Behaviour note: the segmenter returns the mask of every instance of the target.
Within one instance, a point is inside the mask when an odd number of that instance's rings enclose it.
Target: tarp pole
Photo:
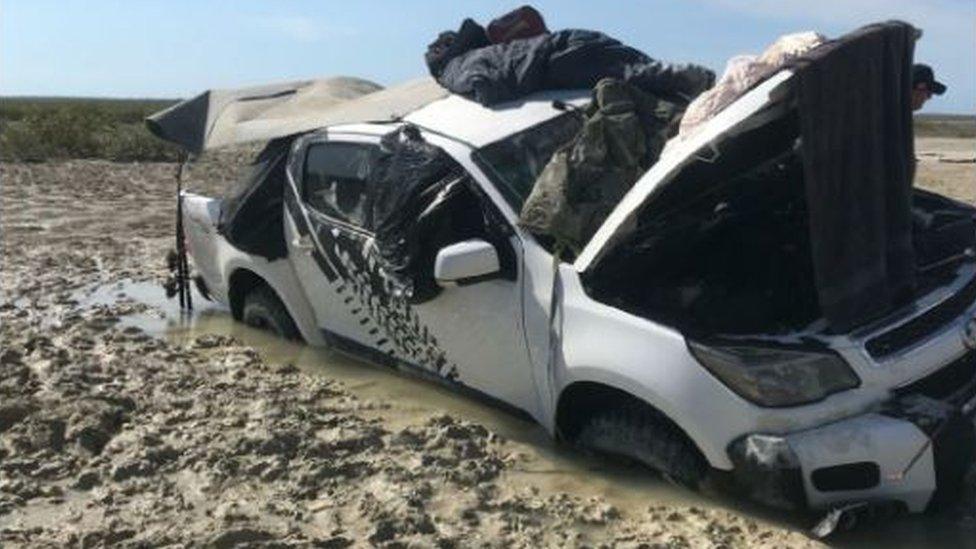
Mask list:
[[[185,234],[183,222],[183,209],[182,180],[184,169],[189,160],[185,152],[181,151],[176,176],[177,205],[176,226],[177,271],[176,275],[181,310],[192,311],[192,298],[189,283],[189,271],[187,255],[185,244]]]

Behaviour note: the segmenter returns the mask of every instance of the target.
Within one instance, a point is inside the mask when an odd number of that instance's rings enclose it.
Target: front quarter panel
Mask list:
[[[738,398],[703,369],[689,353],[685,340],[678,332],[594,301],[586,296],[576,274],[569,265],[563,265],[560,270],[564,286],[561,360],[554,371],[554,382],[560,394],[562,389],[577,381],[599,382],[627,392],[645,401],[671,419],[688,434],[713,466],[722,469],[731,469],[732,465],[726,452],[729,433],[740,429],[735,420],[729,417],[730,408]]]
[[[673,329],[595,301],[586,295],[576,272],[569,265],[562,265],[559,270],[563,288],[563,304],[561,334],[561,350],[551,375],[556,396],[573,382],[592,381],[606,384],[634,395],[666,415],[694,441],[713,467],[728,470],[734,467],[726,451],[730,443],[741,436],[754,433],[785,435],[864,413],[888,396],[887,389],[872,386],[836,393],[818,402],[788,408],[771,408],[755,405],[736,394],[699,364],[689,351],[684,336]]]

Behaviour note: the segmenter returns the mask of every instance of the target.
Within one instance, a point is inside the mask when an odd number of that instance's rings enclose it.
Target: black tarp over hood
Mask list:
[[[803,152],[804,175],[815,278],[822,312],[834,331],[846,331],[884,314],[914,295],[916,266],[912,241],[911,205],[914,170],[914,143],[911,101],[911,70],[917,30],[904,22],[889,22],[865,27],[815,49],[795,63],[797,74],[796,88]]]

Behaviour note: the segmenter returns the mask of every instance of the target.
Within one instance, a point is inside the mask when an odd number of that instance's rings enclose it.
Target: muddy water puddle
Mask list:
[[[183,345],[202,335],[229,335],[256,350],[265,361],[274,364],[291,364],[310,374],[321,375],[340,381],[360,399],[384,404],[379,410],[362,412],[382,416],[388,428],[395,429],[418,423],[437,413],[445,413],[482,424],[509,440],[525,446],[519,450],[537,454],[533,467],[512,473],[526,479],[536,476],[540,483],[559,490],[588,495],[611,497],[623,504],[644,506],[655,503],[705,504],[702,499],[682,492],[646,474],[635,475],[629,468],[603,464],[558,446],[538,424],[511,414],[469,396],[460,395],[448,388],[384,367],[365,362],[341,353],[286,341],[233,320],[227,307],[206,300],[195,291],[193,297],[194,310],[191,314],[181,313],[177,299],[167,299],[162,288],[156,283],[126,280],[80,291],[75,298],[82,308],[110,304],[123,300],[131,300],[149,306],[145,311],[119,317],[121,327],[135,326],[149,334]],[[580,479],[584,475],[596,474],[593,478]],[[592,489],[577,485],[584,483]]]
[[[274,364],[291,364],[309,374],[326,376],[341,382],[361,400],[383,404],[376,410],[362,412],[367,416],[381,417],[389,430],[420,423],[434,414],[444,413],[483,425],[514,443],[516,450],[531,458],[507,473],[509,482],[517,486],[534,486],[547,493],[565,492],[584,497],[600,497],[623,510],[666,504],[732,508],[756,518],[795,529],[804,527],[807,522],[771,514],[747,503],[725,500],[721,502],[676,489],[642,470],[585,456],[553,441],[539,424],[515,416],[471,397],[458,394],[445,387],[329,350],[292,343],[234,321],[226,307],[206,300],[195,291],[193,296],[194,310],[191,314],[181,312],[177,299],[167,299],[162,288],[156,283],[126,280],[115,283],[88,288],[77,293],[75,297],[82,308],[113,304],[125,299],[146,306],[140,312],[120,317],[119,325],[136,327],[152,335],[183,346],[201,335],[229,335],[256,350],[265,361]],[[976,547],[976,522],[926,516],[913,516],[867,526],[834,537],[829,544],[840,547]]]

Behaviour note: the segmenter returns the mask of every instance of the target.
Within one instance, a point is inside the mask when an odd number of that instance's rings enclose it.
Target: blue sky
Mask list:
[[[426,73],[422,57],[425,47],[441,29],[454,28],[468,15],[484,23],[521,2],[421,0],[405,1],[260,1],[170,0],[90,1],[0,0],[0,95],[54,95],[136,97],[185,97],[211,87],[227,87],[297,78],[342,74],[361,76],[387,85]],[[916,50],[916,59],[933,64],[939,79],[950,87],[948,94],[929,103],[928,112],[976,113],[976,0],[619,0],[535,1],[551,29],[576,27],[601,30],[660,59],[698,62],[721,72],[727,58],[738,53],[757,52],[782,33],[814,29],[833,37],[868,22],[891,18],[903,18],[926,31]]]

